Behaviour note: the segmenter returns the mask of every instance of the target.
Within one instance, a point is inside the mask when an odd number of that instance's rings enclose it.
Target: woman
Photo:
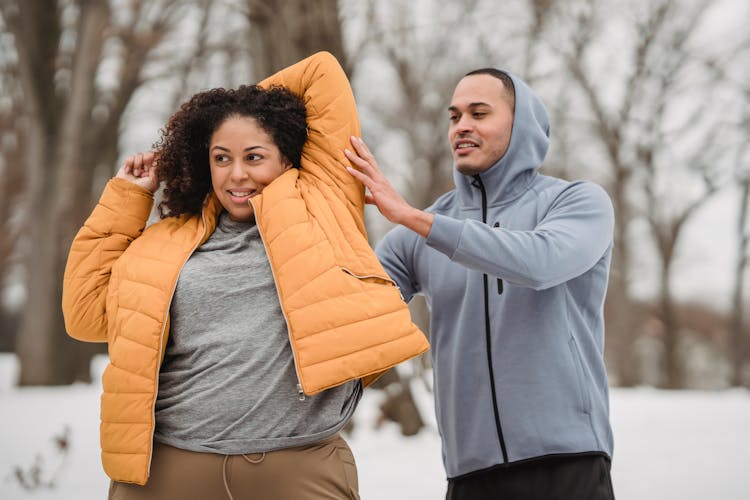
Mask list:
[[[101,438],[103,468],[113,480],[109,498],[264,498],[358,498],[356,472],[351,452],[337,433],[350,417],[365,386],[385,370],[428,349],[424,336],[411,322],[405,303],[370,249],[363,226],[364,188],[347,173],[343,150],[360,131],[353,96],[342,69],[330,53],[318,53],[253,86],[231,91],[219,89],[197,94],[170,118],[154,154],[129,157],[72,243],[64,280],[63,303],[67,331],[76,339],[108,342],[110,362],[103,375]],[[160,180],[165,183],[162,219],[144,230]]]

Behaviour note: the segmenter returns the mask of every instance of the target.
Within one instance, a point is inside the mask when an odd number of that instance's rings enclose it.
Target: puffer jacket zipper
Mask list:
[[[258,213],[251,197],[248,201],[253,208],[260,238],[264,246],[268,258],[274,281],[274,283],[283,317],[284,317],[291,349],[293,354],[293,362],[297,378],[297,394],[300,401],[305,401],[305,395],[301,381],[300,372],[298,366],[297,356],[291,336],[291,332],[288,319],[283,304],[282,304],[280,292],[278,288],[278,280],[273,266],[270,261],[270,253],[265,241],[262,227],[258,219]]]
[[[493,408],[497,435],[503,458],[503,463],[507,463],[508,459],[504,437],[503,435],[496,390],[492,354],[492,344],[489,305],[489,278],[487,274],[483,274],[484,299],[485,313],[485,335],[487,359]],[[483,223],[487,224],[487,197],[485,188],[479,175],[475,175],[473,185],[479,188],[482,196],[482,219]]]
[[[168,321],[171,305],[174,295],[179,277],[184,266],[206,236],[207,227],[205,217],[205,208],[201,213],[201,219],[203,227],[203,231],[200,237],[195,243],[180,267],[177,277],[173,282],[172,289],[164,316],[162,329],[159,342],[159,348],[157,369],[155,378],[156,384],[156,390],[154,396],[152,407],[152,412],[154,421],[154,425],[152,429],[152,436],[148,462],[147,477],[150,477],[150,470],[153,454],[153,436],[155,432],[155,407],[158,396],[158,383],[162,359],[162,355],[164,348],[164,335]]]

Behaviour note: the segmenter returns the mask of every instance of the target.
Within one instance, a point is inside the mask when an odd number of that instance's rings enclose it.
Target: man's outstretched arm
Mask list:
[[[527,230],[512,230],[502,227],[493,227],[476,220],[460,220],[444,215],[435,215],[412,208],[393,188],[384,177],[372,155],[360,140],[352,139],[358,155],[347,151],[347,156],[356,169],[349,168],[350,173],[360,179],[370,192],[366,197],[366,201],[377,205],[382,214],[392,222],[400,224],[425,237],[427,245],[444,254],[454,262],[493,276],[497,276],[517,285],[537,289],[550,288],[586,272],[600,260],[612,242],[614,215],[609,197],[601,187],[589,182],[575,182],[559,194],[545,215],[534,228]]]

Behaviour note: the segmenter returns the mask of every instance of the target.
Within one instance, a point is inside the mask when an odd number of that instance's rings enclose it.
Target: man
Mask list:
[[[611,256],[614,220],[612,204],[604,190],[591,182],[570,182],[538,174],[549,145],[548,115],[541,101],[521,79],[491,68],[470,72],[457,85],[449,109],[449,139],[455,164],[455,189],[442,196],[424,212],[408,205],[382,175],[375,159],[361,140],[352,138],[353,151],[345,151],[354,168],[348,170],[368,188],[367,202],[376,204],[382,214],[397,225],[377,247],[378,256],[408,302],[417,292],[425,295],[431,312],[431,335],[437,419],[442,439],[444,465],[448,476],[448,499],[585,499],[614,498],[609,471],[613,445],[608,406],[608,389],[603,358],[604,329],[603,308]]]

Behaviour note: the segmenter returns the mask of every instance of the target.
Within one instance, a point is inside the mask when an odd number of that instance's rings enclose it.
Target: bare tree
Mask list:
[[[732,307],[729,319],[729,356],[732,366],[731,384],[735,386],[750,386],[750,379],[745,372],[745,366],[750,355],[750,345],[745,311],[746,307],[746,277],[750,259],[750,229],[747,224],[750,213],[750,163],[747,158],[750,151],[750,144],[747,139],[750,134],[750,86],[747,79],[748,71],[747,61],[750,54],[750,38],[746,34],[736,45],[718,55],[706,58],[705,63],[707,70],[713,73],[717,79],[727,83],[730,91],[738,93],[738,101],[744,102],[744,106],[740,106],[736,128],[738,133],[736,148],[726,148],[734,157],[732,161],[735,169],[735,182],[739,192],[738,216],[736,229],[737,245],[737,254],[734,272],[734,286],[732,292]]]
[[[642,134],[637,140],[637,159],[642,172],[642,187],[646,195],[645,215],[657,245],[661,262],[660,283],[660,300],[661,318],[664,325],[666,388],[680,388],[684,387],[684,368],[681,364],[679,340],[680,328],[672,286],[673,263],[679,238],[691,217],[718,191],[718,173],[713,168],[718,152],[714,145],[720,144],[717,127],[701,134],[700,146],[692,149],[682,148],[682,154],[676,156],[673,150],[678,147],[680,137],[696,130],[697,117],[709,117],[709,99],[697,100],[701,103],[693,109],[690,117],[671,132],[668,122],[670,108],[685,90],[686,82],[690,77],[690,64],[695,55],[688,43],[708,4],[702,3],[692,12],[673,1],[664,1],[656,11],[671,20],[653,33],[664,40],[660,53],[648,63],[652,70],[648,76],[655,88],[641,127]],[[670,193],[662,188],[666,180],[675,176],[674,159],[685,164],[689,177],[703,185],[696,194],[673,199],[674,192]],[[715,81],[698,82],[706,87],[696,95],[707,95]],[[677,8],[684,14],[678,17]]]
[[[608,325],[610,331],[615,327],[617,335],[615,346],[620,374],[625,366],[633,366],[632,347],[635,333],[632,302],[629,298],[628,273],[632,273],[632,255],[636,250],[628,235],[634,221],[640,219],[648,224],[660,262],[658,302],[665,347],[664,386],[681,388],[684,380],[679,357],[679,325],[672,286],[674,260],[680,237],[689,220],[718,189],[722,173],[714,159],[720,146],[718,128],[705,125],[719,118],[710,110],[710,101],[706,98],[716,81],[697,67],[698,49],[691,43],[697,25],[704,16],[708,3],[699,1],[688,6],[669,0],[649,2],[641,16],[632,16],[635,39],[630,53],[620,47],[618,52],[628,66],[626,77],[619,87],[624,90],[617,106],[607,105],[607,88],[614,82],[599,76],[584,63],[596,42],[596,31],[602,29],[594,1],[585,3],[572,34],[572,49],[564,55],[571,75],[579,85],[593,117],[595,135],[602,146],[612,172],[610,188],[618,218],[616,229],[614,263],[609,296],[618,298],[617,307],[612,307]],[[679,191],[675,176],[684,179],[684,184],[692,187],[691,192]],[[638,381],[627,376],[621,382],[626,384]],[[675,119],[677,109],[687,116]]]
[[[635,339],[634,316],[635,305],[630,298],[629,287],[629,274],[632,268],[631,248],[628,244],[628,230],[633,218],[632,210],[627,200],[627,192],[632,174],[632,167],[624,154],[625,126],[631,119],[632,103],[636,95],[633,83],[640,81],[644,69],[643,48],[637,47],[632,73],[628,80],[628,89],[617,109],[610,113],[606,108],[602,96],[603,90],[595,88],[592,76],[584,66],[585,54],[595,41],[596,10],[593,0],[583,5],[571,32],[572,44],[571,51],[563,55],[573,80],[579,84],[593,119],[592,132],[602,146],[612,172],[608,188],[614,204],[616,218],[613,258],[607,302],[607,329],[608,337],[607,348],[615,362],[620,385],[629,386],[639,383],[633,351],[633,343]]]
[[[9,1],[0,3],[0,14],[13,37],[20,86],[23,96],[24,113],[27,118],[22,168],[26,176],[23,247],[25,258],[27,296],[16,347],[21,363],[20,384],[25,385],[60,384],[88,378],[88,363],[92,348],[79,345],[65,336],[60,306],[63,269],[69,244],[93,204],[93,193],[100,190],[102,180],[110,176],[116,158],[120,119],[134,91],[143,83],[142,69],[147,59],[179,16],[181,5],[174,1],[147,2],[133,0],[127,4],[128,12],[111,10],[109,2],[89,0],[45,0]],[[97,81],[104,60],[118,60],[116,85],[105,87]],[[109,49],[116,54],[109,57]]]
[[[730,356],[732,363],[732,385],[739,386],[750,386],[750,380],[745,375],[744,370],[747,359],[750,354],[750,345],[747,338],[747,330],[744,311],[746,306],[745,276],[749,265],[750,239],[748,224],[748,217],[750,209],[750,168],[747,158],[750,147],[747,141],[743,141],[737,151],[735,164],[737,168],[737,183],[739,187],[740,198],[737,227],[737,258],[735,268],[735,281],[732,300],[732,313],[730,319]],[[741,121],[741,129],[750,136],[750,113],[746,106]],[[745,85],[743,92],[746,103],[750,100],[750,86]],[[744,54],[750,48],[750,43],[737,53]]]
[[[529,83],[533,85],[534,75],[534,68],[537,57],[537,51],[549,21],[554,19],[557,0],[528,0],[528,7],[532,15],[532,20],[529,24],[528,30],[525,37],[526,41],[526,46],[524,60],[524,69],[523,74]]]

